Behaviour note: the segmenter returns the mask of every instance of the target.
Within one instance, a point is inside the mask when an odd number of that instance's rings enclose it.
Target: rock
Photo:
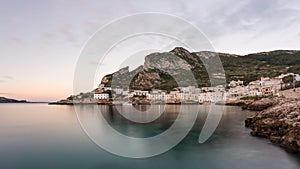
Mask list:
[[[245,109],[256,111],[260,111],[268,108],[277,104],[278,104],[279,101],[276,99],[265,98],[258,100],[251,102],[250,102],[247,104],[245,104],[246,109],[245,107]]]
[[[245,120],[245,126],[251,128],[251,135],[256,136],[262,137],[270,139],[271,142],[279,144],[287,150],[296,153],[300,152],[300,119],[298,118],[300,115],[300,102],[296,101],[291,101],[284,100],[280,101],[276,101],[277,105],[268,108],[262,111],[256,113]],[[268,103],[272,103],[268,101]]]
[[[280,136],[270,136],[270,140],[272,143],[276,143],[277,144],[281,143],[281,139],[282,140]]]
[[[262,98],[264,99],[256,100],[240,100],[228,101],[227,100],[226,105],[239,106],[243,107],[242,108],[242,109],[247,110],[257,111],[261,111],[268,108],[273,106],[279,103],[279,101],[278,99]]]
[[[299,153],[300,149],[300,128],[298,127],[294,127],[287,133],[289,134],[285,135],[283,142],[280,144],[284,147],[289,151],[295,153]]]

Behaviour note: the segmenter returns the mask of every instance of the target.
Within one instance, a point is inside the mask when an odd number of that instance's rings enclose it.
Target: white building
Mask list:
[[[215,102],[224,101],[225,97],[225,93],[223,92],[205,92],[207,93],[203,93],[199,94],[198,99],[199,102]]]
[[[295,79],[296,81],[300,81],[300,75],[298,74],[296,74]]]
[[[199,94],[190,94],[189,96],[189,100],[192,101],[198,101],[198,98]]]
[[[202,88],[202,92],[213,92],[215,88],[213,87],[202,87],[201,90]]]
[[[147,98],[151,100],[158,100],[162,101],[165,100],[165,93],[163,92],[159,93],[152,93],[147,95]]]
[[[237,81],[232,80],[229,84],[229,88],[230,87],[243,86],[244,82],[239,80]]]
[[[183,93],[197,94],[201,93],[201,89],[199,88],[194,87],[196,86],[190,86],[186,87],[180,87],[180,91]]]
[[[109,94],[105,93],[95,93],[94,95],[94,99],[105,100],[109,99]]]
[[[104,84],[99,84],[98,87],[99,89],[103,89],[105,87]]]
[[[152,90],[148,95],[147,93],[147,98],[154,101],[157,100],[161,100],[159,101],[165,100],[165,97],[166,93],[161,91],[162,90]]]
[[[122,92],[122,95],[126,97],[127,96],[129,96],[129,92],[130,91],[126,90]]]
[[[213,91],[216,92],[225,92],[226,91],[224,86],[220,85],[219,85],[215,87],[214,87]]]
[[[150,93],[148,91],[136,90],[134,90],[133,94],[132,92],[133,96],[146,96]]]
[[[165,97],[166,102],[168,100],[172,100],[176,99],[176,95],[172,94],[166,94]]]
[[[237,86],[233,88],[230,88],[228,91],[228,97],[236,97],[238,98],[243,97],[247,95],[247,87]]]
[[[112,91],[114,91],[117,95],[121,95],[123,93],[123,89],[121,88],[113,88]]]
[[[107,91],[111,91],[113,89],[110,87],[104,87],[104,90]]]

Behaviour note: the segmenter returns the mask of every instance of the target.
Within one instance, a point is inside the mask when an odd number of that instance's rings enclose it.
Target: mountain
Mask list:
[[[127,88],[128,86],[132,89],[140,89],[147,90],[155,88],[160,89],[170,90],[178,86],[178,82],[182,86],[191,84],[192,80],[185,75],[192,73],[197,83],[198,87],[211,86],[206,68],[211,69],[213,68],[215,72],[222,72],[222,70],[215,62],[218,56],[219,57],[224,69],[226,78],[227,81],[236,80],[242,80],[247,83],[258,79],[261,77],[273,77],[285,73],[300,73],[300,51],[288,50],[280,50],[268,52],[255,53],[246,55],[239,55],[206,51],[196,52],[191,52],[181,47],[177,47],[169,52],[157,53],[153,53],[146,56],[144,64],[132,71],[129,71],[129,67],[125,67],[114,73],[104,76],[101,83],[108,87],[111,86]],[[209,78],[220,79],[225,78],[223,73],[218,74],[216,73]],[[205,61],[205,65],[202,61]]]
[[[3,97],[0,97],[0,103],[25,103],[28,101],[24,100],[17,100]]]

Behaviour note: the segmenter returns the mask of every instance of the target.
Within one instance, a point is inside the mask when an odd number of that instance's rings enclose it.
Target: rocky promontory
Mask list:
[[[252,128],[251,135],[270,139],[274,143],[279,144],[287,150],[291,152],[300,153],[300,101],[281,100],[274,106],[268,108],[262,111],[258,112],[251,116],[246,119],[245,122],[246,127]]]

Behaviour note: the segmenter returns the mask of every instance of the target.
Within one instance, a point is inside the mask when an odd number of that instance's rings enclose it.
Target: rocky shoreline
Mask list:
[[[270,140],[271,142],[279,145],[286,149],[287,151],[295,153],[300,153],[300,101],[294,100],[284,99],[278,100],[280,99],[275,99],[272,101],[265,102],[267,108],[261,111],[256,113],[245,120],[245,126],[251,128],[251,135],[266,138]],[[255,105],[253,101],[250,107],[251,109]],[[258,105],[262,105],[264,103],[261,101],[255,101],[262,103]],[[264,106],[258,106],[259,108],[263,108]]]
[[[255,100],[240,100],[228,101],[224,104],[226,105],[235,106],[239,106],[243,108],[241,109],[248,110],[257,111],[261,111],[273,106],[277,105],[280,101],[280,99],[278,98],[261,98],[263,99]]]

